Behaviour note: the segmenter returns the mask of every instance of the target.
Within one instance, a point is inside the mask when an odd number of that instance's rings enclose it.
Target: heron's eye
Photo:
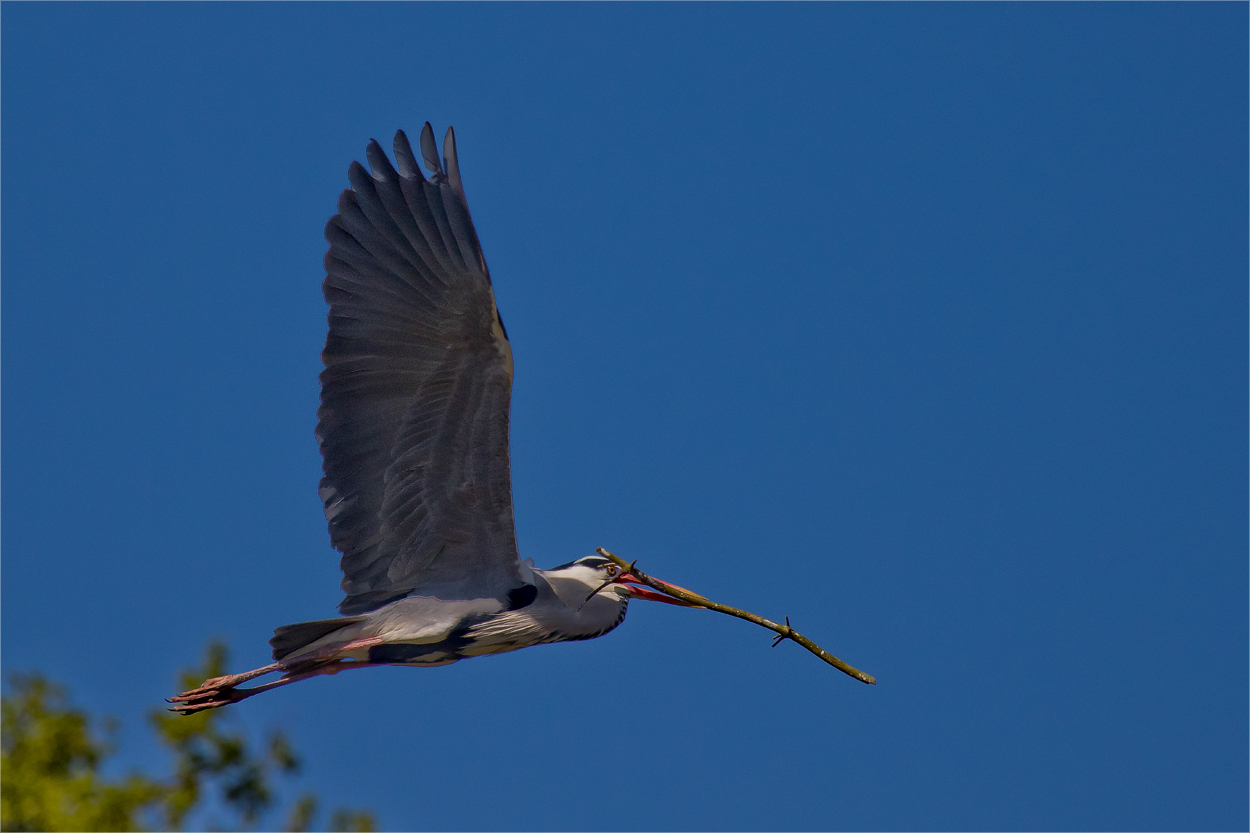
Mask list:
[[[610,577],[616,576],[618,572],[617,566],[613,564],[609,564],[606,568],[607,575]]]

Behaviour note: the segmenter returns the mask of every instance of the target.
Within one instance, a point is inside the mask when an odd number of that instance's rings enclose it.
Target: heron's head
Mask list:
[[[631,575],[623,573],[617,564],[602,556],[591,555],[546,572],[549,578],[573,581],[585,587],[580,605],[601,598],[626,602],[633,597],[682,606],[695,606],[660,593],[639,582]]]

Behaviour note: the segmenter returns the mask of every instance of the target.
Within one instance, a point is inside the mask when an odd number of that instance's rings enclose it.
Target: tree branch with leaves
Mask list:
[[[274,778],[295,776],[301,766],[296,752],[281,731],[271,731],[262,745],[254,744],[243,730],[231,728],[228,716],[214,710],[187,717],[154,710],[149,716],[150,724],[173,757],[173,775],[167,779],[137,772],[113,781],[101,774],[101,765],[114,751],[115,721],[95,719],[70,705],[64,689],[39,675],[12,675],[8,692],[0,703],[3,756],[0,766],[0,828],[6,831],[93,831],[180,830],[211,794],[217,796],[219,805],[231,818],[225,823],[237,829],[255,828],[278,804]],[[180,675],[186,685],[225,673],[226,650],[220,643],[209,644],[203,664]],[[299,831],[312,829],[319,805],[314,795],[304,792],[289,810],[283,829]],[[330,830],[375,831],[376,823],[370,812],[338,808],[329,815]],[[219,818],[200,823],[221,826]]]

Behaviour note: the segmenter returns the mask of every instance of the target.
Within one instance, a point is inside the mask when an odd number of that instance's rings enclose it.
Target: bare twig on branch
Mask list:
[[[669,596],[719,612],[752,622],[773,631],[778,634],[773,643],[773,647],[786,639],[792,640],[842,672],[866,684],[875,685],[876,681],[874,677],[851,666],[828,652],[792,628],[787,617],[784,626],[752,613],[714,602],[700,595],[652,577],[644,573],[636,567],[636,563],[630,563],[601,547],[596,552],[615,563],[624,573],[629,574],[644,584]]]

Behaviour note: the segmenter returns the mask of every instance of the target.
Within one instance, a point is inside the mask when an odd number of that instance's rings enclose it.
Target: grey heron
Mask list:
[[[446,131],[441,161],[429,122],[421,132],[420,149],[429,177],[423,175],[404,131],[395,133],[393,165],[375,140],[365,150],[371,171],[353,161],[336,213],[327,223],[324,292],[329,309],[316,434],[324,460],[320,490],[333,546],[341,552],[343,598],[339,617],[278,627],[270,641],[274,663],[248,672],[216,678],[173,698],[173,710],[188,713],[224,706],[271,689],[316,676],[378,665],[435,666],[544,643],[591,639],[610,632],[623,621],[631,597],[697,607],[648,588],[608,559],[595,554],[545,571],[519,558],[514,528],[509,457],[509,415],[514,360],[462,185],[453,129]],[[274,672],[282,677],[246,689],[240,684]]]

